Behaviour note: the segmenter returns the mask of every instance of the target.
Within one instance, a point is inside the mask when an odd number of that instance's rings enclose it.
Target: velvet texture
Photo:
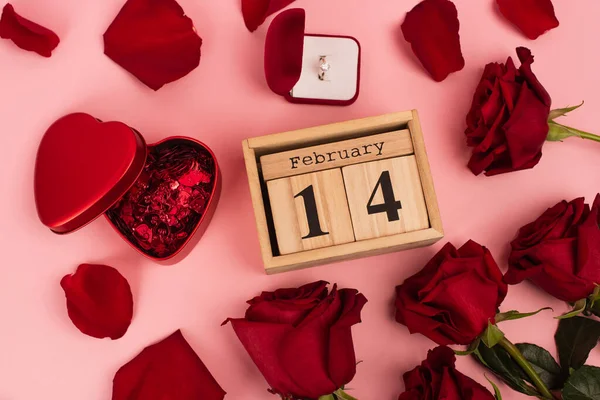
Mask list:
[[[537,219],[521,228],[516,239],[511,242],[511,252],[509,258],[509,269],[503,279],[509,284],[516,284],[527,279],[553,296],[568,302],[574,302],[590,295],[593,291],[596,284],[600,284],[600,196],[598,194],[591,209],[581,197],[570,202],[562,201],[547,210]]]
[[[179,330],[158,343],[147,347],[133,359],[118,370],[113,380],[113,391],[112,400],[165,400],[169,399],[178,400],[221,400],[225,397],[225,393],[198,356],[187,342]]]
[[[351,327],[360,322],[360,312],[367,301],[365,297],[354,289],[339,289],[334,285],[328,294],[327,282],[319,281],[298,288],[280,289],[273,292],[265,292],[249,301],[249,306],[244,319],[233,319],[229,320],[242,344],[267,381],[273,392],[279,394],[286,399],[317,399],[321,396],[330,394],[350,382],[356,373],[356,362],[351,331]]]
[[[556,17],[553,5],[551,0],[496,0],[501,13],[507,20],[513,24],[530,39],[534,40],[546,32],[559,26],[559,22]]]
[[[200,60],[202,40],[198,35],[192,20],[186,16],[184,11],[175,0],[128,0],[107,30],[104,35],[104,51],[107,56],[152,89],[157,90],[167,83],[175,81],[187,75],[199,65]]]
[[[127,331],[133,317],[133,299],[130,287],[126,279],[115,269],[109,266],[103,265],[81,264],[73,275],[64,276],[60,283],[65,293],[68,315],[75,326],[84,334],[98,338],[104,338],[109,337],[114,340],[122,337]]]
[[[451,400],[493,400],[494,396],[484,387],[469,377],[456,370],[455,364],[456,358],[454,352],[449,347],[441,346],[429,351],[426,359],[418,366],[412,370],[405,373],[403,377],[405,385],[405,392],[400,395],[398,400],[436,400],[440,399]]]
[[[45,57],[51,57],[53,51],[58,45],[60,41],[59,37],[52,31],[17,14],[11,4],[6,4],[3,9],[2,16],[0,19],[0,37],[11,40],[19,47],[26,50],[35,52]]]
[[[457,10],[454,4],[448,0],[424,0],[407,13],[402,26],[402,30],[405,40],[410,43],[414,53],[435,81],[443,81],[449,74],[463,69],[465,64],[461,50],[459,34],[459,23]]]
[[[486,175],[495,175],[534,167],[542,157],[542,148],[549,131],[548,121],[551,105],[551,97],[531,70],[534,59],[529,49],[521,47],[516,50],[522,65],[517,69],[510,56],[505,64],[491,63],[486,66],[479,84],[475,92],[471,108],[467,116],[467,128],[465,132],[468,146],[473,147],[473,152],[468,165],[472,172],[477,175],[484,171]]]
[[[467,345],[479,336],[493,319],[499,306],[507,294],[507,286],[502,280],[502,275],[489,250],[473,241],[469,241],[458,250],[450,243],[446,244],[420,272],[406,279],[404,283],[396,288],[396,320],[407,326],[411,333],[421,333],[440,345],[457,344]]]

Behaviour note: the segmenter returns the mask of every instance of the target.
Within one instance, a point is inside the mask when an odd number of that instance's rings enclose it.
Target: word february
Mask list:
[[[291,169],[297,169],[300,163],[306,166],[322,164],[322,163],[333,162],[341,160],[345,160],[351,158],[356,158],[366,156],[372,154],[376,156],[381,156],[385,142],[379,142],[377,143],[369,144],[353,148],[320,153],[313,151],[312,155],[307,155],[302,157],[298,156],[290,157],[289,159],[291,163]]]
[[[412,139],[408,130],[401,130],[362,136],[352,139],[332,141],[311,146],[264,155],[260,157],[263,179],[266,181],[291,176],[315,172],[333,168],[340,168],[348,165],[386,159],[413,154]]]

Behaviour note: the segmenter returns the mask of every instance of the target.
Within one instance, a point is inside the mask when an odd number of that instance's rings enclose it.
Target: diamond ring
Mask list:
[[[319,61],[319,72],[318,76],[321,81],[325,80],[327,72],[331,69],[331,65],[329,63],[326,58],[326,56],[320,56]]]

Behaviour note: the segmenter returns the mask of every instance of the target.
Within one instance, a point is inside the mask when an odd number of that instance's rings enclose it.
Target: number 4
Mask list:
[[[401,201],[396,201],[389,171],[384,171],[380,176],[367,204],[367,211],[369,215],[387,212],[387,217],[389,222],[398,221],[400,217],[398,210],[402,209]],[[383,196],[383,204],[372,205],[372,202],[380,186]]]

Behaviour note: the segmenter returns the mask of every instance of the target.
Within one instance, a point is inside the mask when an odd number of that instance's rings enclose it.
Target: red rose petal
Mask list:
[[[556,18],[553,5],[551,0],[496,0],[500,10],[504,17],[508,20],[524,33],[528,38],[533,40],[548,31],[559,26],[559,22]]]
[[[56,48],[60,41],[59,37],[52,31],[18,15],[11,4],[6,4],[3,10],[2,16],[0,20],[0,37],[11,40],[19,47],[26,50],[35,52],[45,57],[51,57],[52,50]]]
[[[128,0],[112,23],[104,34],[105,54],[152,89],[157,90],[167,83],[175,81],[187,75],[199,65],[202,40],[198,35],[190,18],[186,16],[180,5],[174,0]]]
[[[101,338],[109,337],[114,340],[124,336],[131,322],[133,313],[133,299],[130,287],[126,279],[115,269],[109,266],[102,265],[82,264],[73,275],[67,275],[62,279],[60,284],[65,292],[69,317],[77,328],[83,333],[92,337]]]
[[[168,399],[187,400],[195,399],[210,400],[223,400],[225,393],[198,356],[187,342],[179,330],[160,342],[147,347],[132,360],[118,370],[113,380],[113,393],[112,400],[164,400]]]
[[[451,73],[463,69],[465,62],[461,52],[459,33],[459,21],[456,7],[450,0],[424,0],[408,12],[402,26],[402,30],[405,40],[410,43],[413,51],[424,67],[437,82],[442,81]]]
[[[294,0],[242,0],[242,11],[245,23],[247,28],[250,32],[254,32],[261,24],[263,24],[268,16],[277,12],[291,4]]]

